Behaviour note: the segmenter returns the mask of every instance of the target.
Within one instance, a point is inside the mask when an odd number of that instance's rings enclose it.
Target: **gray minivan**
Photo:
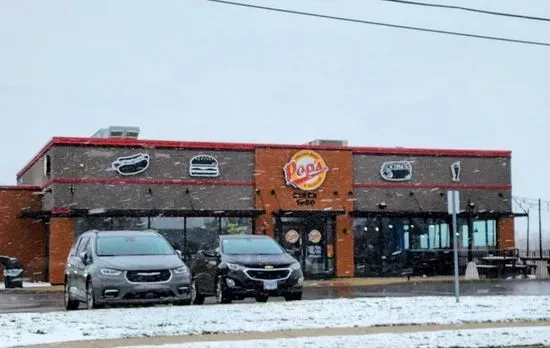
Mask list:
[[[152,230],[140,231],[102,231],[92,230],[82,234],[73,245],[68,256],[65,271],[64,303],[67,310],[77,309],[81,301],[86,303],[88,309],[99,308],[106,304],[157,303],[172,303],[180,305],[188,305],[192,303],[196,292],[192,289],[190,270],[181,258],[181,252],[173,249],[169,242],[157,232]]]

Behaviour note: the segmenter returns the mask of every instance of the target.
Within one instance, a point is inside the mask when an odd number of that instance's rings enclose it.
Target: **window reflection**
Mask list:
[[[150,228],[156,230],[165,237],[174,249],[183,251],[185,248],[184,221],[184,218],[180,217],[150,217]]]
[[[217,242],[217,237],[221,234],[234,234],[236,233],[253,234],[253,219],[249,217],[166,217],[159,216],[151,217],[91,217],[75,218],[75,239],[86,231],[95,229],[107,231],[128,229],[137,230],[153,229],[163,235],[174,248],[181,251],[186,259],[200,250],[206,250],[214,248]]]
[[[253,228],[253,219],[246,217],[221,217],[221,234],[252,234]]]

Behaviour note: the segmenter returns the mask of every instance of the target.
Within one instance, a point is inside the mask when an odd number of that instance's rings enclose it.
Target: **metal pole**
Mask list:
[[[528,208],[527,211],[527,242],[526,240],[527,246],[527,256],[529,256],[530,251],[530,223],[529,214],[530,212]]]
[[[538,205],[539,231],[539,249],[540,255],[541,261],[543,256],[542,253],[542,228],[541,209],[541,200],[539,197],[538,201]]]
[[[452,209],[453,237],[454,261],[455,285],[455,292],[456,302],[459,303],[459,282],[458,247],[458,240],[457,213],[456,200],[453,193],[452,205]]]

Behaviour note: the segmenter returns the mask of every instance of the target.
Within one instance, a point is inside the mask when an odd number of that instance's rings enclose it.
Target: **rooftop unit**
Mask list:
[[[309,145],[313,145],[332,146],[348,146],[348,141],[346,140],[336,140],[320,139],[316,139],[307,143]]]
[[[140,127],[126,126],[109,126],[111,127],[101,129],[96,132],[92,137],[97,138],[132,138],[137,139],[139,135],[140,131]]]

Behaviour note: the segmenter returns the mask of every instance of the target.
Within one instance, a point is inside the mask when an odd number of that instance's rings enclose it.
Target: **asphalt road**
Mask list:
[[[454,296],[454,284],[450,282],[439,283],[429,282],[423,282],[415,283],[411,282],[399,284],[346,287],[310,287],[304,289],[303,299],[307,300],[322,299],[372,297],[405,296]],[[58,291],[35,291],[31,289],[24,290],[0,290],[0,313],[33,312],[47,312],[63,310],[63,293]],[[501,281],[486,281],[462,282],[460,288],[460,294],[466,296],[509,295],[545,295],[550,296],[550,281],[522,280],[503,280]],[[215,304],[214,298],[206,298],[205,305]],[[236,301],[233,303],[253,303],[255,299],[247,299],[243,301]],[[270,298],[269,301],[282,301],[282,298]],[[80,308],[85,309],[85,305],[81,304]]]

